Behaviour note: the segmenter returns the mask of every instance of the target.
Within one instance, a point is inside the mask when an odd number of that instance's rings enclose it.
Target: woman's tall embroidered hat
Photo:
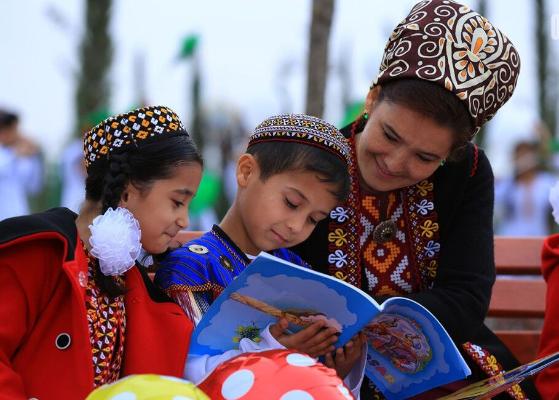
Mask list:
[[[257,143],[273,141],[284,142],[296,142],[312,146],[323,149],[337,156],[347,163],[349,158],[350,150],[348,142],[336,127],[319,118],[302,114],[283,114],[268,118],[256,127],[253,133],[250,137],[248,147]]]
[[[455,94],[465,103],[473,122],[475,135],[484,123],[491,119],[502,105],[512,96],[520,72],[520,57],[510,40],[484,17],[468,7],[450,0],[425,0],[416,4],[408,16],[393,30],[385,49],[379,73],[372,86],[397,79],[410,78],[420,79],[438,84]]]
[[[113,151],[121,151],[130,146],[138,147],[142,144],[168,136],[189,135],[175,112],[164,106],[151,106],[141,108],[122,114],[109,117],[84,134],[84,156],[87,169],[93,163],[101,159],[108,159]]]

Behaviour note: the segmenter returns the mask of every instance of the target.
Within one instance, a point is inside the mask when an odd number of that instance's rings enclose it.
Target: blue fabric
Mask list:
[[[165,290],[177,288],[184,291],[190,288],[194,292],[207,292],[202,296],[209,305],[214,300],[215,288],[223,289],[237,276],[245,269],[250,260],[237,247],[218,227],[214,227],[211,231],[206,233],[202,236],[187,243],[167,255],[160,263],[160,267],[156,273],[155,278],[156,285]],[[287,249],[280,249],[269,252],[275,256],[298,265],[308,266],[299,256]],[[208,251],[204,254],[200,254],[194,246],[204,246]]]

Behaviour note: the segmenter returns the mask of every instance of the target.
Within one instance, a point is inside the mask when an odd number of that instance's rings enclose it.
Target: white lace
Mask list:
[[[142,248],[140,240],[141,238],[141,232],[139,223],[130,211],[125,208],[118,207],[114,211],[111,207],[102,215],[97,216],[89,227],[91,234],[89,241],[92,247],[90,253],[98,259],[101,272],[105,275],[111,276],[122,275],[135,265],[135,261],[140,255]]]

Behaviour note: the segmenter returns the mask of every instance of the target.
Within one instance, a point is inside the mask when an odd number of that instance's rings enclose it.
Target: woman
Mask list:
[[[165,107],[158,106],[143,108],[109,118],[84,135],[84,150],[87,173],[85,189],[86,199],[78,215],[65,208],[52,209],[43,213],[8,219],[0,222],[0,399],[83,399],[95,388],[115,381],[124,375],[148,373],[182,376],[193,325],[179,307],[154,286],[136,260],[147,261],[148,255],[162,253],[167,250],[173,236],[188,225],[188,205],[198,187],[202,171],[202,159],[175,112]]]
[[[511,96],[518,78],[520,63],[518,54],[510,41],[484,18],[467,7],[450,1],[428,0],[417,4],[393,32],[386,46],[379,73],[366,97],[364,114],[342,131],[350,141],[353,152],[352,191],[349,200],[332,211],[329,220],[322,222],[310,239],[295,249],[311,265],[363,289],[380,301],[390,296],[403,295],[412,298],[433,312],[466,355],[473,373],[469,381],[480,379],[516,365],[516,361],[500,341],[483,324],[488,307],[495,275],[493,255],[493,176],[490,164],[484,153],[469,141]],[[374,389],[363,384],[362,398],[375,398]],[[524,398],[519,387],[509,392],[516,398]],[[451,391],[468,382],[460,382],[447,389]]]

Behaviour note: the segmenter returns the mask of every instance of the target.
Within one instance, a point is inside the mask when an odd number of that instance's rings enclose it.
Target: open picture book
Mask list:
[[[362,330],[367,338],[366,374],[388,399],[398,399],[410,397],[441,385],[465,378],[471,373],[468,366],[445,330],[435,317],[425,308],[411,299],[400,297],[391,298],[380,305],[372,298],[358,288],[335,278],[288,262],[262,252],[222,293],[214,302],[197,326],[191,340],[190,354],[201,355],[216,355],[235,348],[243,337],[259,341],[259,334],[268,324],[276,322],[279,317],[285,317],[290,323],[290,331],[297,331],[322,318],[340,332],[336,347],[341,346]]]

